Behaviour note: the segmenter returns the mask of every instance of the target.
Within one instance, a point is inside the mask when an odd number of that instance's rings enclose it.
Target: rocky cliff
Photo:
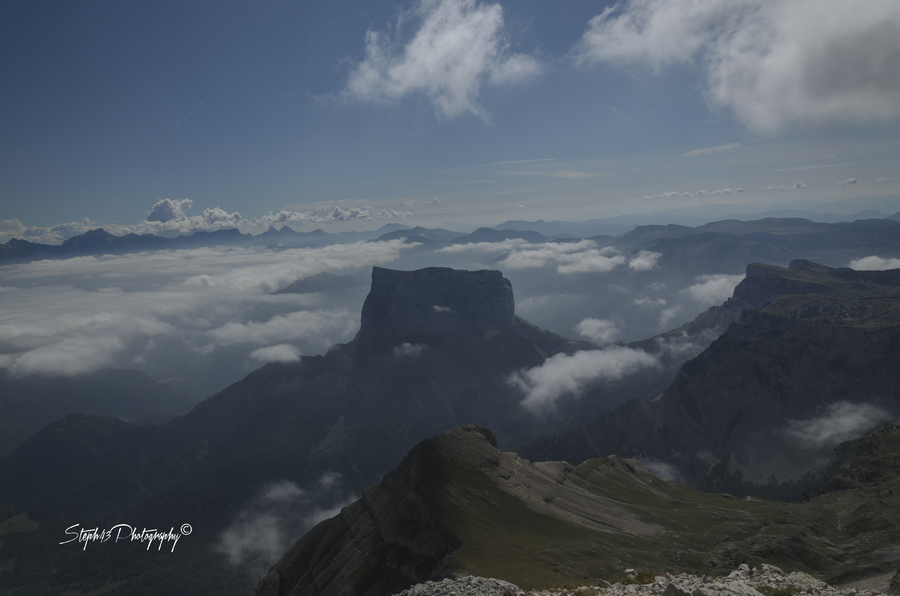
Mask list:
[[[769,496],[797,497],[806,486],[799,484],[802,476],[819,470],[838,440],[839,429],[854,429],[859,435],[877,424],[900,416],[900,316],[900,271],[867,272],[833,269],[805,261],[795,261],[787,268],[755,264],[748,266],[746,277],[722,310],[748,307],[734,324],[702,354],[685,364],[658,402],[634,401],[565,436],[536,442],[522,450],[529,458],[581,461],[589,457],[614,453],[658,463],[683,482],[713,490],[754,493],[753,485],[778,485],[780,481],[794,480],[793,494],[762,491]]]
[[[433,336],[465,331],[475,332],[482,335],[511,326],[514,314],[514,301],[511,283],[498,271],[465,271],[434,267],[408,272],[373,267],[371,289],[362,309],[361,326],[358,338],[360,342],[393,343],[400,339],[419,340]]]

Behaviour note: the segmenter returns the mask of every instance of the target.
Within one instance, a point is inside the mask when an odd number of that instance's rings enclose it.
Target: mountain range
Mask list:
[[[547,473],[522,477],[549,504],[555,500],[553,484],[571,474],[589,477],[602,467],[636,474],[659,500],[659,511],[677,501],[687,506],[724,502],[654,477],[647,470],[702,488],[759,494],[762,486],[783,497],[799,491],[810,498],[822,486],[874,481],[871,470],[856,468],[834,481],[826,451],[844,436],[836,433],[797,459],[788,440],[821,439],[831,418],[862,420],[850,430],[858,434],[896,416],[895,380],[898,272],[854,272],[798,261],[789,268],[752,264],[732,299],[681,328],[646,341],[600,348],[543,331],[516,316],[511,284],[497,271],[466,272],[437,267],[410,272],[374,268],[357,338],[318,356],[267,365],[161,426],[140,426],[109,418],[75,414],[47,425],[0,460],[0,528],[7,527],[0,550],[0,585],[13,594],[98,590],[134,594],[248,594],[269,560],[326,513],[336,510],[389,470],[422,439],[468,423],[493,429],[476,432],[493,448],[515,449],[534,460],[553,458],[572,462],[536,465]],[[509,501],[510,518],[487,508],[477,522],[463,514],[483,494],[489,503],[501,498],[478,476],[446,472],[432,486],[454,522],[413,519],[438,532],[427,552],[435,569],[407,572],[403,552],[390,550],[361,584],[392,589],[415,578],[486,556],[463,533],[491,520],[499,537],[518,519],[536,523],[562,541],[566,535]],[[558,398],[549,414],[524,407],[527,372],[586,353],[600,358],[611,353],[637,355],[647,366],[603,378]],[[188,524],[197,529],[179,544],[177,558],[135,556],[135,550],[99,544],[81,550],[58,544],[71,524],[102,528],[124,521],[148,527]],[[804,535],[781,533],[736,551],[799,568],[817,570],[789,541]],[[616,531],[617,538],[584,538],[583,550],[632,548],[634,561],[659,542]],[[712,544],[682,556],[685,570],[711,559],[721,566],[735,558]],[[796,514],[768,504],[774,517],[749,522],[756,536]],[[588,468],[573,467],[589,457],[615,455],[641,458],[644,467],[614,457]],[[838,567],[850,571],[869,564],[852,548]],[[604,574],[625,560],[612,558],[593,569]],[[709,514],[689,510],[677,527]],[[677,551],[652,559],[677,565]],[[824,513],[807,521],[826,525],[834,519]],[[643,494],[631,486],[614,499]],[[697,536],[665,536],[686,545]],[[625,508],[633,514],[643,506],[638,498]],[[520,551],[519,564],[525,566],[531,551]],[[652,518],[670,533],[678,528]],[[272,532],[255,533],[260,524]]]

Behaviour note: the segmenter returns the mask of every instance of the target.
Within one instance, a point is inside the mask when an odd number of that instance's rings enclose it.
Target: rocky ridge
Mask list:
[[[747,564],[741,564],[736,570],[722,577],[681,573],[676,575],[667,573],[656,577],[651,583],[642,584],[636,583],[634,570],[626,570],[628,577],[625,582],[595,586],[586,585],[575,588],[525,591],[506,581],[489,578],[467,577],[419,584],[401,592],[399,596],[628,596],[847,596],[876,596],[883,593],[875,589],[859,591],[853,588],[837,588],[817,579],[806,573],[796,572],[787,573],[775,566],[763,564],[751,569]]]

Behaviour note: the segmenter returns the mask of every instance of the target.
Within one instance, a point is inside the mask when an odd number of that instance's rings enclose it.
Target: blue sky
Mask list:
[[[894,0],[849,3],[830,0],[631,0],[620,3],[450,0],[303,2],[4,2],[0,8],[0,220],[0,241],[19,235],[54,240],[99,225],[118,231],[230,227],[259,231],[272,222],[302,230],[353,225],[373,228],[391,221],[434,226],[446,221],[493,224],[509,219],[585,219],[713,204],[816,207],[844,199],[876,198],[900,192],[900,5]]]

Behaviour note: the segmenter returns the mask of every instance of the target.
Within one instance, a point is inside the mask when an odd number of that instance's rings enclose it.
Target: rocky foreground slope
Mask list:
[[[834,477],[844,479],[805,503],[786,503],[705,493],[658,478],[637,462],[613,456],[589,460],[576,467],[563,462],[532,463],[498,449],[491,431],[471,425],[420,442],[396,468],[335,517],[319,524],[292,546],[260,582],[255,595],[379,596],[397,593],[415,584],[465,575],[499,578],[527,590],[542,590],[563,583],[602,584],[632,567],[673,574],[686,572],[720,574],[741,564],[774,564],[791,571],[802,571],[835,581],[891,569],[900,553],[900,424],[892,424],[844,446],[841,459],[833,464]]]
[[[639,578],[633,569],[621,582],[542,590],[528,592],[528,596],[774,596],[779,595],[810,596],[876,596],[883,592],[873,589],[860,591],[855,588],[836,588],[803,572],[787,573],[775,566],[762,564],[752,569],[747,564],[743,564],[726,576],[717,576],[686,574],[665,574],[649,578]],[[521,596],[527,594],[520,588],[503,580],[475,577],[467,577],[458,579],[422,583],[401,592],[399,596],[456,596],[463,594],[482,596]]]

